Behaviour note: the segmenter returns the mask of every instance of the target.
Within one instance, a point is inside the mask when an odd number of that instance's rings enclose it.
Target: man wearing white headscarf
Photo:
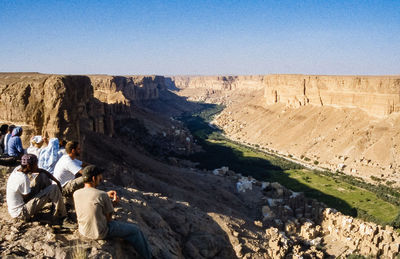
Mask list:
[[[35,154],[38,158],[41,150],[41,146],[43,145],[43,137],[38,135],[31,138],[31,143],[30,147],[27,148],[27,153],[30,154]]]

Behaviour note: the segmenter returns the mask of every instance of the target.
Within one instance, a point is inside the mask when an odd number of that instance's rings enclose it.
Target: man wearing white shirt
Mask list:
[[[38,169],[36,156],[32,154],[24,154],[21,159],[21,166],[16,167],[10,175],[7,182],[6,198],[7,200],[8,211],[11,217],[24,220],[28,220],[40,211],[47,202],[52,202],[55,206],[54,216],[62,218],[66,217],[66,211],[61,192],[61,185],[56,181],[57,185],[50,185],[36,192],[31,189],[31,183],[27,174],[38,173],[47,175],[51,179],[56,180],[51,175],[51,174],[42,169]]]
[[[82,168],[84,167],[82,162],[76,158],[80,155],[80,146],[78,142],[69,141],[66,146],[67,155],[63,155],[59,160],[55,166],[54,171],[54,176],[61,184],[63,188],[63,195],[68,197],[72,196],[73,192],[78,189],[83,188],[84,184],[81,174]]]

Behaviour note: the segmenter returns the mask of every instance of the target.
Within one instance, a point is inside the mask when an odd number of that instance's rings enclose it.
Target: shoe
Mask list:
[[[78,226],[77,223],[74,222],[68,218],[64,218],[62,222],[61,227],[67,229],[77,229]]]
[[[77,228],[77,224],[72,221],[66,217],[61,217],[63,218],[57,218],[57,219],[53,221],[53,225],[51,225],[55,228],[73,229],[75,229]]]

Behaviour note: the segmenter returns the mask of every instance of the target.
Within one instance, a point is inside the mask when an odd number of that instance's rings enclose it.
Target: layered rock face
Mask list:
[[[389,115],[394,112],[400,111],[400,77],[380,77],[366,76],[362,77],[354,76],[317,76],[295,75],[270,75],[265,77],[265,89],[264,94],[267,104],[281,103],[293,107],[297,107],[310,104],[320,106],[331,106],[339,108],[358,108],[366,112],[371,115],[381,117]]]
[[[52,137],[62,137],[68,139],[80,139],[81,130],[103,133],[110,136],[115,135],[114,124],[115,119],[132,118],[135,103],[159,98],[159,89],[165,89],[164,78],[159,76],[135,76],[129,77],[107,76],[70,76],[37,74],[33,73],[24,74],[2,73],[0,77],[0,90],[1,94],[0,111],[0,120],[4,123],[13,123],[17,125],[22,125],[25,131],[24,140],[25,145],[31,135],[36,134]]]
[[[371,115],[382,117],[400,111],[400,76],[327,76],[305,75],[269,75],[261,76],[183,76],[170,77],[176,87],[187,92],[191,89],[207,91],[207,93],[215,93],[221,91],[227,92],[232,91],[251,91],[263,89],[266,103],[269,104],[281,103],[290,107],[297,107],[309,104],[319,106],[331,106],[339,108],[359,108],[367,112]]]
[[[262,89],[263,87],[264,76],[175,76],[170,78],[174,82],[175,86],[181,89],[192,88],[206,88],[216,90],[243,90],[241,89],[253,90]]]
[[[231,103],[230,98],[232,94],[236,96],[239,95],[245,95],[253,91],[264,89],[264,76],[259,76],[254,76],[176,76],[170,78],[171,82],[168,86],[172,89],[176,88],[180,89],[179,95],[188,96],[189,100],[222,104],[227,104]]]
[[[159,98],[159,90],[163,90],[166,88],[165,84],[164,77],[160,76],[128,76],[124,77],[120,76],[89,76],[90,79],[93,86],[94,96],[101,101],[109,104],[114,103],[120,103],[134,101],[154,100]]]

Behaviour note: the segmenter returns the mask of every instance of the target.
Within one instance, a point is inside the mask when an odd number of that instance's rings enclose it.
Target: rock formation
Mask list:
[[[267,104],[281,103],[293,107],[297,107],[306,105],[329,106],[340,108],[358,108],[373,116],[382,117],[390,115],[391,113],[400,111],[400,77],[390,76],[383,77],[371,76],[317,76],[295,75],[271,75],[264,78],[265,85],[264,94]]]

